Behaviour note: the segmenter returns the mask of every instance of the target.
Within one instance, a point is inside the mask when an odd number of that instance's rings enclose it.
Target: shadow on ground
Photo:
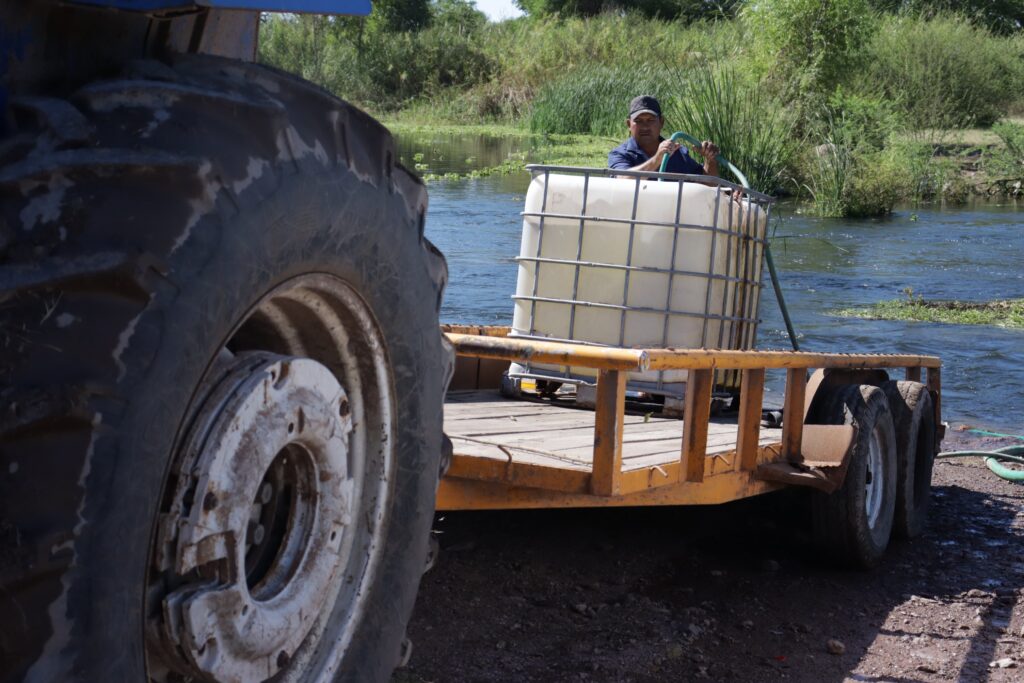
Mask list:
[[[415,647],[409,667],[396,673],[394,681],[771,681],[1018,681],[1024,679],[1024,600],[1024,521],[1021,517],[1024,487],[999,480],[978,462],[946,462],[936,467],[931,524],[922,538],[892,545],[883,566],[868,572],[840,571],[822,561],[807,537],[807,509],[802,496],[782,493],[715,507],[456,513],[440,514],[435,525],[442,550],[438,564],[425,578],[409,633]]]

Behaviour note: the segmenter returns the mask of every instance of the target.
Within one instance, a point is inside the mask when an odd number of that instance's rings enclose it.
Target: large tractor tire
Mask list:
[[[442,403],[453,359],[438,330],[438,312],[447,272],[443,257],[423,236],[426,196],[422,183],[398,164],[389,132],[368,116],[299,79],[264,67],[207,57],[133,64],[124,79],[92,83],[65,99],[25,99],[12,104],[18,131],[0,149],[0,618],[0,681],[385,681],[399,659],[427,551],[442,450]]]
[[[884,392],[872,385],[841,385],[832,389],[818,409],[814,420],[821,424],[852,425],[857,433],[848,457],[849,463],[842,487],[830,494],[812,493],[812,523],[816,543],[834,561],[843,566],[866,569],[874,566],[881,560],[888,546],[893,527],[897,487],[897,467],[896,442],[892,416]]]

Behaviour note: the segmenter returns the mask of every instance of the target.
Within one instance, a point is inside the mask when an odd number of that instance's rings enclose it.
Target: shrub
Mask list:
[[[259,57],[261,61],[298,75],[344,97],[357,100],[365,91],[358,69],[354,68],[357,57],[355,44],[345,38],[345,24],[333,18],[311,15],[275,15],[264,15],[260,28]]]
[[[959,171],[956,161],[951,158],[937,155],[935,145],[909,140],[902,140],[891,143],[884,152],[887,162],[897,168],[904,169],[905,179],[905,197],[916,202],[944,196],[949,191],[961,192],[962,188],[956,188]]]
[[[890,213],[897,202],[904,197],[906,189],[906,171],[879,153],[857,153],[845,148],[827,144],[818,150],[810,172],[814,212],[825,217],[849,217],[853,218],[882,216]]]
[[[893,163],[883,155],[877,154],[855,155],[853,171],[847,182],[844,195],[845,215],[849,217],[869,217],[885,215],[891,212],[896,203],[904,197],[906,189],[906,171]]]
[[[821,134],[827,142],[814,149],[808,164],[808,188],[812,196],[815,213],[828,217],[866,217],[884,215],[890,212],[897,201],[906,196],[909,186],[909,172],[898,160],[885,153],[874,150],[859,135],[856,123],[849,121],[843,116],[826,113],[823,119]]]
[[[829,98],[827,106],[828,116],[844,127],[843,137],[856,147],[865,151],[878,151],[882,149],[893,134],[902,129],[902,121],[892,102],[868,95],[857,94],[840,86]]]
[[[371,104],[380,109],[392,109],[417,98],[428,96],[444,88],[459,88],[489,80],[494,70],[494,63],[483,53],[477,33],[485,26],[475,15],[464,11],[463,3],[449,1],[442,7],[434,25],[424,30],[385,33],[368,25],[365,35],[354,32],[346,21],[314,16],[275,16],[263,22],[260,57],[262,61],[298,74],[347,99]]]
[[[865,83],[886,99],[897,103],[911,127],[918,129],[938,128],[943,129],[965,127],[969,125],[988,126],[1000,116],[1007,104],[1020,96],[1024,73],[1013,41],[995,36],[958,16],[942,16],[927,20],[904,16],[888,18],[870,43]]]
[[[994,125],[992,129],[1000,138],[1002,145],[985,153],[984,160],[984,168],[990,175],[999,176],[1004,179],[1015,180],[1024,178],[1024,125],[1003,121]]]
[[[754,47],[761,56],[763,69],[778,83],[786,96],[801,102],[809,102],[811,110],[829,95],[860,60],[863,47],[874,29],[874,17],[867,0],[767,0],[747,4],[742,13],[755,42]]]

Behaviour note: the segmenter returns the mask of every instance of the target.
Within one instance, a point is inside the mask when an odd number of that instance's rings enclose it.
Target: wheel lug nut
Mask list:
[[[260,492],[260,501],[263,505],[269,503],[272,497],[273,493],[273,486],[268,482],[263,485]]]

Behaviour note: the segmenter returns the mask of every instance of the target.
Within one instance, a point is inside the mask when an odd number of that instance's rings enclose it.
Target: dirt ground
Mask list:
[[[882,566],[867,572],[838,571],[820,559],[808,540],[804,498],[785,492],[716,507],[611,510],[445,513],[435,523],[442,550],[437,566],[425,576],[409,632],[414,647],[410,665],[394,674],[393,683],[493,681],[777,681],[837,682],[1024,681],[1024,486],[997,479],[979,459],[942,461],[935,466],[930,527],[920,539],[893,544]],[[944,449],[993,448],[1021,443],[951,432]]]

